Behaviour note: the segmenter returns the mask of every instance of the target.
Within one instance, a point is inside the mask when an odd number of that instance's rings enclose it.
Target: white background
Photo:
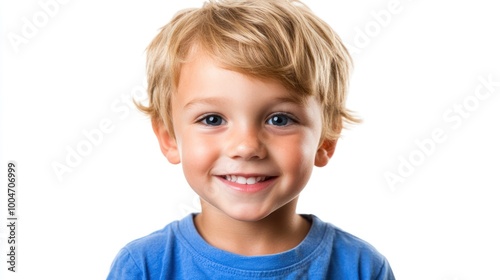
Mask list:
[[[368,0],[358,1],[305,1],[334,28],[351,50],[355,66],[348,105],[364,119],[364,123],[345,131],[332,161],[327,167],[316,170],[299,203],[299,212],[312,213],[370,242],[388,258],[398,279],[460,280],[471,279],[499,279],[500,223],[499,135],[500,75],[500,13],[493,1]],[[104,279],[114,256],[126,243],[153,231],[197,208],[193,195],[183,178],[180,166],[171,166],[161,154],[148,120],[129,104],[131,97],[141,98],[144,91],[144,50],[157,31],[178,9],[200,5],[201,1],[109,1],[62,1],[45,13],[42,4],[50,0],[1,1],[1,162],[1,236],[0,279]],[[6,164],[13,159],[18,165],[17,207],[18,223],[17,273],[8,272],[6,264]],[[94,133],[102,121],[111,127],[91,147],[84,133]],[[431,137],[435,130],[441,131],[441,143],[426,144],[427,155],[415,143]],[[497,81],[488,96],[474,97],[475,90],[487,94],[479,78]],[[405,180],[390,186],[385,177],[388,172]],[[59,179],[53,167],[57,164],[68,166]],[[79,148],[87,154],[78,161],[70,152]],[[454,111],[465,103],[463,117]],[[413,167],[400,167],[407,160]]]

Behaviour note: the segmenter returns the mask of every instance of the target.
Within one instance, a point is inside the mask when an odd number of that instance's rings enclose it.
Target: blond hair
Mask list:
[[[138,104],[139,109],[149,115],[153,121],[162,121],[170,134],[174,136],[171,112],[171,98],[176,90],[182,65],[187,59],[193,46],[200,47],[216,61],[226,68],[259,78],[277,80],[293,92],[295,100],[300,101],[311,95],[317,97],[322,106],[322,139],[336,140],[344,122],[359,122],[345,106],[351,63],[351,57],[337,34],[322,20],[300,1],[294,0],[210,0],[200,8],[183,10],[177,13],[168,24],[163,27],[147,48],[147,69],[149,106]]]

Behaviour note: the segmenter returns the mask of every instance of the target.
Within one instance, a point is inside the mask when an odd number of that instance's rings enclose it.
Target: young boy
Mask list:
[[[148,47],[147,65],[150,105],[138,107],[151,116],[153,129],[158,139],[161,150],[171,164],[182,164],[184,174],[189,184],[200,197],[202,210],[125,246],[114,260],[108,279],[394,279],[389,263],[371,245],[311,215],[295,214],[298,197],[308,181],[314,166],[324,167],[332,156],[344,121],[357,122],[345,107],[345,102],[350,64],[349,54],[336,34],[299,1],[281,0],[221,0],[208,2],[201,8],[181,11],[164,27]]]

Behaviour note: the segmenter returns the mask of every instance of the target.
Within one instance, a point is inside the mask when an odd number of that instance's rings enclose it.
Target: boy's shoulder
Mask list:
[[[140,238],[134,240],[125,245],[118,253],[112,263],[110,272],[107,279],[159,279],[163,272],[159,265],[164,261],[168,262],[169,260],[165,259],[165,255],[171,247],[176,241],[175,229],[180,221],[175,221],[170,223],[163,228]]]
[[[355,266],[359,274],[359,279],[394,279],[392,271],[387,260],[374,246],[362,239],[331,224],[326,223],[328,230],[326,231],[330,232],[332,241],[331,242],[332,246],[330,249],[331,258],[336,264],[339,279],[342,279],[342,275],[349,275],[353,272],[352,267]]]
[[[294,249],[274,255],[256,256],[251,257],[238,255],[215,248],[205,242],[197,232],[193,222],[193,215],[190,215],[179,221],[172,222],[162,229],[131,242],[124,247],[115,259],[108,279],[154,279],[158,278],[183,279],[201,279],[205,276],[210,275],[210,279],[226,279],[230,278],[247,279],[263,278],[270,279],[296,279],[300,276],[305,275],[310,279],[394,279],[388,263],[384,257],[370,244],[312,215],[303,216],[312,221],[312,226],[306,238]]]

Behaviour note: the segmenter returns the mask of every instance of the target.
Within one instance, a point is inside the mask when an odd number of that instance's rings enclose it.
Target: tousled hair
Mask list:
[[[293,93],[292,98],[300,102],[309,96],[316,96],[322,107],[322,139],[334,140],[338,138],[344,122],[353,123],[360,121],[345,107],[351,63],[351,57],[338,36],[329,25],[315,15],[307,6],[297,0],[209,0],[200,8],[186,9],[177,13],[168,24],[163,27],[147,48],[147,72],[149,105],[137,104],[138,108],[150,116],[152,120],[163,122],[170,134],[174,135],[171,112],[171,99],[176,90],[182,64],[188,61],[193,48],[200,48],[213,59],[225,68],[258,78],[277,80]]]

